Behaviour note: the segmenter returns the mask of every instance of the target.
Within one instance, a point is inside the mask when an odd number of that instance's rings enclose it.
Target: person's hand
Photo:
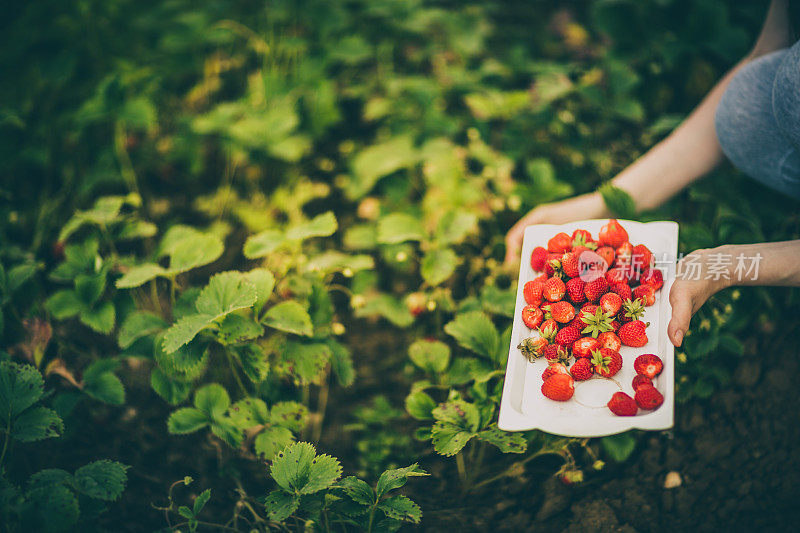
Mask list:
[[[510,268],[516,266],[519,262],[525,228],[530,225],[539,224],[562,224],[580,220],[607,217],[608,213],[601,196],[597,193],[590,193],[553,203],[543,204],[533,209],[517,222],[508,232],[506,236],[506,250],[505,265]]]
[[[728,280],[721,276],[709,275],[708,268],[712,262],[710,255],[720,253],[720,247],[712,250],[705,249],[697,250],[683,258],[678,268],[678,275],[670,291],[669,299],[672,309],[672,316],[667,329],[668,337],[675,347],[681,346],[685,334],[689,327],[692,316],[698,311],[707,300],[717,292],[727,286]]]

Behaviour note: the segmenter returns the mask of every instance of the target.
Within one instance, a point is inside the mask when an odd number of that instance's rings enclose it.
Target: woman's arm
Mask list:
[[[612,183],[630,194],[639,210],[653,209],[711,170],[721,161],[723,156],[714,130],[714,115],[720,99],[732,77],[745,63],[759,56],[790,45],[790,35],[787,0],[772,0],[759,37],[751,52],[723,77],[684,122],[669,135],[614,178]],[[558,203],[541,205],[531,211],[512,227],[506,237],[506,263],[512,265],[517,263],[525,227],[539,223],[561,223],[590,218],[604,218],[610,215],[599,193],[595,192],[575,197]]]
[[[697,250],[682,259],[678,267],[676,279],[670,292],[670,301],[672,308],[672,317],[668,327],[668,334],[671,341],[675,346],[680,346],[693,314],[715,293],[730,286],[800,286],[800,240],[740,245],[727,245],[712,249]]]

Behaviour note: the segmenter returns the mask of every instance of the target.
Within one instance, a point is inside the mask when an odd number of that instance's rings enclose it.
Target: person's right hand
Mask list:
[[[506,236],[506,251],[505,264],[509,269],[518,266],[525,228],[530,225],[539,224],[562,224],[580,220],[596,218],[603,218],[609,215],[601,196],[597,193],[590,193],[557,202],[539,205],[524,216],[509,230]]]

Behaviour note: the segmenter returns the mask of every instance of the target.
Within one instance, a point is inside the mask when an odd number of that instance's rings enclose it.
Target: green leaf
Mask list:
[[[426,393],[422,391],[411,392],[406,398],[405,403],[406,410],[409,414],[416,419],[421,420],[433,419],[432,411],[436,406],[435,401]]]
[[[512,433],[503,431],[495,426],[489,429],[480,432],[477,436],[479,439],[494,445],[504,453],[524,453],[527,449],[527,441],[523,435],[519,433]]]
[[[90,396],[98,400],[111,405],[122,405],[125,401],[125,390],[123,385],[119,378],[114,374],[110,372],[106,372],[95,375],[88,376],[84,373],[84,391]]]
[[[313,218],[311,221],[290,227],[286,231],[286,239],[296,241],[302,240],[313,237],[318,237],[329,236],[336,232],[338,226],[335,215],[329,211]]]
[[[195,498],[192,511],[194,515],[199,514],[205,506],[211,497],[211,489],[207,489],[202,492]]]
[[[212,433],[232,447],[237,448],[240,446],[244,436],[242,431],[234,424],[230,418],[222,416],[216,419],[211,422],[211,429]]]
[[[271,296],[275,285],[275,277],[269,270],[262,268],[257,268],[245,273],[245,278],[252,283],[256,290],[256,300],[254,306],[256,315],[258,315]]]
[[[57,320],[62,320],[76,315],[85,307],[75,291],[71,290],[61,290],[56,292],[46,300],[45,305],[46,310]]]
[[[156,367],[151,370],[151,385],[153,389],[159,396],[172,405],[176,405],[181,403],[189,397],[191,390],[191,385],[186,383],[170,379],[161,369]]]
[[[409,477],[416,477],[430,475],[418,466],[418,463],[414,463],[406,467],[394,469],[388,469],[381,474],[376,485],[376,491],[377,499],[381,498],[390,491],[401,487],[405,485]]]
[[[455,270],[459,261],[457,256],[453,250],[449,248],[438,250],[431,250],[426,253],[421,262],[421,275],[426,282],[433,286],[438,285],[450,278]]]
[[[513,287],[506,290],[501,289],[493,285],[485,285],[481,291],[481,303],[484,310],[490,313],[513,318],[516,298],[516,292]]]
[[[453,210],[446,213],[440,220],[436,230],[435,239],[439,244],[444,245],[457,244],[461,242],[471,233],[477,229],[478,218],[476,214],[460,210]]]
[[[186,434],[194,432],[206,427],[209,423],[209,418],[207,414],[200,410],[192,407],[186,407],[177,410],[171,414],[168,420],[167,425],[169,433],[174,434]]]
[[[200,314],[186,316],[181,318],[166,331],[163,340],[163,348],[166,353],[172,353],[193,340],[199,332],[211,325],[215,317],[214,315]]]
[[[426,233],[419,218],[413,216],[405,213],[392,213],[381,218],[378,222],[377,238],[379,243],[388,244],[394,244],[412,240],[420,241],[426,239]]]
[[[438,423],[433,426],[431,432],[431,436],[435,451],[440,454],[446,456],[453,456],[460,452],[468,442],[472,438],[476,435],[474,432],[464,431],[453,426],[445,425],[441,425]]]
[[[263,323],[272,328],[287,332],[310,337],[313,333],[313,328],[310,316],[307,310],[300,303],[290,300],[279,303],[268,310],[263,319]]]
[[[81,300],[86,306],[91,306],[95,304],[104,292],[106,285],[106,270],[102,269],[100,272],[93,274],[80,274],[75,279],[75,292]]]
[[[206,287],[201,292],[196,302],[196,308],[200,314],[213,315],[217,319],[233,311],[250,307],[256,302],[258,295],[255,285],[251,282],[240,272],[231,271],[219,273],[213,276]]]
[[[636,439],[631,432],[625,432],[616,435],[606,436],[601,439],[602,446],[612,459],[617,462],[623,462],[629,457],[636,447]]]
[[[373,505],[377,500],[373,489],[364,481],[353,476],[349,476],[342,479],[338,484],[351,499],[359,504],[369,506]]]
[[[319,343],[303,343],[292,341],[285,341],[279,349],[277,365],[282,368],[284,372],[290,373],[297,380],[299,384],[320,383],[325,375],[325,370],[331,356],[331,349],[327,344]]]
[[[116,288],[125,289],[138,287],[160,276],[165,275],[167,271],[159,265],[154,263],[146,263],[132,267],[123,276],[116,280]]]
[[[355,157],[352,164],[353,175],[345,190],[346,196],[352,200],[360,198],[371,190],[380,178],[416,164],[418,157],[410,136],[398,136],[379,144],[373,144],[360,151]]]
[[[254,448],[257,454],[262,455],[264,460],[269,461],[273,460],[276,454],[285,449],[286,447],[294,442],[294,436],[290,430],[284,427],[276,426],[266,428],[260,433],[256,437],[254,441]]]
[[[274,229],[269,229],[247,238],[244,245],[243,251],[246,258],[253,259],[264,257],[270,254],[285,242],[284,235],[282,231]]]
[[[7,423],[14,417],[35,403],[42,397],[44,384],[42,376],[37,369],[30,365],[22,365],[8,361],[2,361],[0,365],[0,420]]]
[[[10,294],[15,293],[23,284],[34,276],[40,267],[35,263],[22,263],[13,267],[8,271],[7,292]]]
[[[160,317],[146,311],[136,311],[127,317],[120,328],[118,336],[118,343],[121,349],[125,349],[132,345],[137,339],[159,332],[167,326],[166,322]]]
[[[28,490],[31,490],[39,488],[48,487],[55,485],[71,484],[73,479],[73,475],[63,469],[44,469],[30,476],[28,480]]]
[[[291,401],[275,403],[270,410],[270,423],[274,425],[279,425],[287,428],[294,432],[299,432],[305,427],[308,417],[308,408],[302,404]]]
[[[338,479],[341,473],[341,466],[337,460],[327,455],[317,455],[314,446],[308,443],[301,442],[290,445],[277,455],[271,466],[270,473],[278,485],[286,491],[298,494],[312,494],[329,487]]]
[[[194,517],[193,512],[186,506],[179,506],[177,510],[178,514],[183,517],[189,519],[193,519]]]
[[[195,394],[194,403],[197,408],[209,415],[210,418],[215,419],[223,415],[230,405],[230,399],[227,392],[223,386],[215,383],[211,383],[197,390]]]
[[[269,514],[269,519],[274,522],[282,522],[295,512],[299,506],[300,502],[300,496],[279,490],[274,490],[265,498],[265,506]]]
[[[414,317],[404,303],[396,298],[389,294],[378,294],[367,300],[364,306],[355,310],[355,316],[360,317],[379,315],[385,318],[394,325],[400,328],[405,328],[413,323]]]
[[[310,271],[319,271],[324,273],[342,271],[349,275],[364,270],[369,270],[373,269],[375,265],[374,260],[371,256],[363,254],[357,255],[353,255],[340,252],[333,250],[329,250],[310,259],[306,267]]]
[[[437,374],[445,372],[449,364],[451,352],[449,346],[440,341],[418,340],[411,345],[409,349],[409,355],[413,363],[426,372]]]
[[[50,409],[43,407],[33,407],[23,412],[13,423],[11,430],[11,436],[16,439],[23,442],[31,442],[54,437],[60,436],[63,431],[63,422],[56,412]]]
[[[77,522],[80,513],[77,499],[74,493],[64,485],[53,485],[35,489],[29,492],[29,510],[28,514],[35,525],[32,529],[33,531],[56,532],[72,530]]]
[[[215,235],[207,234],[197,234],[183,240],[175,246],[170,256],[169,274],[173,275],[188,271],[201,266],[211,263],[220,257],[224,250],[224,245],[221,239]]]
[[[78,469],[74,475],[74,486],[80,492],[90,497],[108,501],[117,500],[124,490],[127,482],[127,466],[115,461],[105,460],[99,460],[88,464]]]
[[[217,341],[224,345],[230,345],[257,338],[263,334],[264,330],[263,326],[250,318],[235,313],[226,315],[221,321],[217,333]]]
[[[115,309],[112,301],[103,301],[97,306],[91,309],[83,309],[80,314],[80,321],[98,333],[108,334],[113,330],[115,323]]]
[[[472,311],[457,315],[455,319],[444,326],[445,332],[454,337],[461,346],[470,350],[491,360],[496,361],[499,355],[500,347],[500,338],[497,330],[487,315],[479,311]]]
[[[470,403],[464,400],[452,400],[436,407],[433,411],[434,418],[441,423],[457,426],[472,432],[477,432],[479,428],[481,419],[479,411],[475,404]]]
[[[247,378],[254,383],[261,383],[267,377],[269,370],[267,355],[262,347],[254,343],[251,343],[233,348],[242,366],[242,369]]]
[[[330,361],[332,370],[336,377],[339,384],[344,387],[352,385],[355,380],[355,371],[353,365],[352,357],[349,349],[345,346],[331,339],[326,342],[331,352]]]
[[[197,341],[193,341],[173,352],[167,353],[164,349],[164,343],[157,337],[154,348],[155,354],[155,359],[160,368],[172,376],[187,379],[193,379],[200,376],[208,360],[208,352],[207,347],[204,343]]]
[[[264,401],[258,398],[247,397],[234,403],[229,410],[229,415],[234,424],[241,429],[248,429],[257,425],[269,425],[269,409]]]
[[[419,523],[421,519],[422,515],[421,509],[417,504],[407,497],[402,495],[398,495],[387,498],[378,504],[378,508],[385,513],[387,517],[399,520],[408,521],[414,523]]]
[[[724,349],[726,351],[739,356],[743,356],[745,348],[744,344],[732,335],[728,334],[722,334],[719,338],[718,343],[720,348]]]
[[[606,206],[613,214],[619,218],[628,219],[634,219],[638,216],[634,200],[627,192],[615,186],[611,182],[607,182],[598,189]]]

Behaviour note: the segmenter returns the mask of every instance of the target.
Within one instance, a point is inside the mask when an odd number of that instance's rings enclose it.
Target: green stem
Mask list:
[[[459,475],[462,483],[462,487],[465,492],[468,488],[468,479],[463,452],[459,452],[456,456],[456,462]]]
[[[242,381],[238,373],[237,369],[230,351],[226,348],[224,351],[230,367],[231,371],[240,390],[244,396],[248,396],[249,394]]]
[[[136,175],[129,155],[125,147],[125,135],[124,127],[121,121],[117,121],[115,125],[115,150],[121,173],[128,187],[130,192],[135,192],[141,197],[138,187]]]
[[[5,430],[5,436],[2,451],[0,454],[0,466],[2,466],[7,449],[10,437],[10,422],[9,424]]]
[[[373,524],[375,512],[376,507],[373,505],[370,510],[369,522],[368,523],[367,533],[371,533],[372,531]]]

